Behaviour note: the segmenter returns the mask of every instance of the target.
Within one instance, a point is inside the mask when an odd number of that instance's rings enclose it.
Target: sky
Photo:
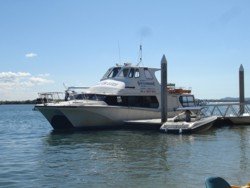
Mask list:
[[[250,97],[250,42],[250,0],[177,0],[173,1],[167,0],[86,0],[0,0],[0,100],[24,100],[37,98],[37,92],[58,91],[65,91],[65,86],[91,86],[97,83],[108,69],[118,63],[127,63],[138,64],[139,47],[142,43],[142,65],[159,68],[162,55],[165,54],[168,62],[168,81],[176,84],[177,87],[191,88],[196,98],[203,99],[216,99],[226,97],[238,97],[239,89],[238,82],[239,66],[243,65],[245,72],[245,96]]]

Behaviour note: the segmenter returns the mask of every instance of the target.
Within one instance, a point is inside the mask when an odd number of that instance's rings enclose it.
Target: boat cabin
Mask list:
[[[109,105],[113,106],[134,107],[141,108],[158,109],[159,111],[160,107],[161,99],[160,84],[155,75],[155,73],[161,69],[144,67],[134,66],[128,63],[123,64],[125,65],[118,65],[109,69],[108,70],[97,85],[88,88],[84,88],[84,92],[75,92],[75,88],[66,91],[65,100],[79,100],[98,101],[102,101]],[[195,106],[195,101],[194,97],[191,93],[191,90],[187,90],[179,88],[175,88],[175,84],[168,84],[167,88],[168,92],[168,109],[175,111],[176,108],[181,107],[186,107]]]
[[[161,69],[144,67],[133,66],[127,63],[123,65],[125,66],[118,65],[109,69],[104,75],[98,84],[92,87],[90,87],[87,93],[85,93],[83,98],[90,100],[101,100],[105,102],[109,105],[120,106],[136,107],[149,108],[160,108],[160,84],[155,75],[155,72]],[[177,107],[182,107],[195,106],[195,101],[194,97],[191,93],[191,90],[180,89],[179,87],[177,90],[173,84],[167,87],[168,91],[168,102],[169,108],[173,109]]]

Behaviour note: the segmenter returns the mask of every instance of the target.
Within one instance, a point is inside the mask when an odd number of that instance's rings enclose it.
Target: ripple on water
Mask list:
[[[226,127],[219,129],[214,129],[203,134],[185,135],[169,135],[160,133],[156,131],[131,131],[127,130],[107,131],[97,131],[66,133],[55,133],[42,115],[36,111],[32,111],[33,105],[0,105],[0,112],[0,186],[13,187],[114,187],[194,187],[204,187],[204,182],[205,178],[214,175],[226,178],[230,183],[243,185],[250,180],[250,127]]]

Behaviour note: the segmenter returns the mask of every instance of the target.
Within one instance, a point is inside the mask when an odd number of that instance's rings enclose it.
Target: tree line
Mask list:
[[[35,100],[31,100],[17,101],[0,101],[0,104],[36,104],[36,98]]]

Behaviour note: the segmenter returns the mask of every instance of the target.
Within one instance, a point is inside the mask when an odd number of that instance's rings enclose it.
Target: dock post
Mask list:
[[[243,114],[245,110],[244,109],[245,105],[244,107],[245,103],[244,90],[244,69],[241,63],[239,70],[239,97],[240,107],[239,114],[241,115]]]
[[[167,121],[167,61],[165,56],[164,54],[161,60],[161,122],[163,123]]]

